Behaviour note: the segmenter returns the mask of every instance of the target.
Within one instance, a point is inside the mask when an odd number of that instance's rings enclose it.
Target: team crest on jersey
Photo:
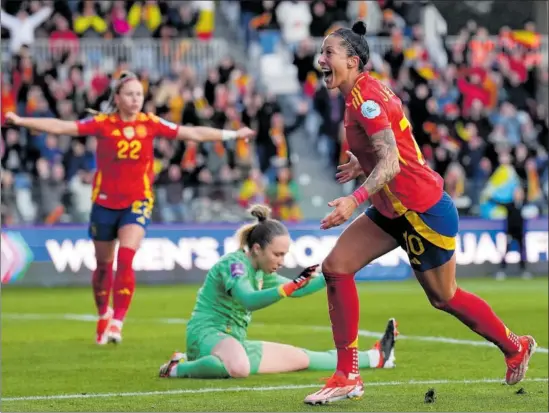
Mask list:
[[[143,125],[138,125],[136,128],[136,134],[138,138],[145,138],[147,135],[147,128]]]
[[[135,136],[135,131],[133,127],[126,127],[123,129],[123,133],[126,138],[130,140]]]
[[[361,114],[368,119],[373,119],[380,115],[381,111],[379,104],[372,100],[366,100],[361,106]]]
[[[243,263],[233,263],[230,265],[230,269],[231,277],[235,278],[244,275],[245,272],[244,265]]]

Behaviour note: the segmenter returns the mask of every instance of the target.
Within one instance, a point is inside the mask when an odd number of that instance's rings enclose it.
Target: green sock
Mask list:
[[[184,361],[179,363],[174,370],[175,370],[176,377],[183,378],[203,378],[207,379],[222,378],[228,378],[229,375],[222,361],[216,356],[209,355],[192,361]]]
[[[309,358],[309,365],[307,370],[314,371],[324,371],[335,370],[337,366],[337,350],[332,350],[323,352],[313,351],[303,349]],[[371,368],[370,351],[363,351],[359,353],[359,369]],[[377,356],[377,351],[373,350],[376,354]]]

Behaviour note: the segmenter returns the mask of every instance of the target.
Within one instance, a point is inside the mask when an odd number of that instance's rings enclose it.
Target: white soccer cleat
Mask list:
[[[121,332],[122,330],[122,326],[115,322],[118,320],[113,320],[109,326],[106,332],[107,340],[108,343],[119,344],[122,342],[122,336]]]

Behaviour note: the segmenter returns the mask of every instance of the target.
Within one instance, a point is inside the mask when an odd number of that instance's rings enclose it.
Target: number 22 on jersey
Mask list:
[[[117,159],[130,159],[135,160],[139,159],[142,147],[142,143],[138,140],[130,141],[125,140],[121,140],[117,142]]]

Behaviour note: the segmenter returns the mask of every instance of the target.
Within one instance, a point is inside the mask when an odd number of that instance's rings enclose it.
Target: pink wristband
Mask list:
[[[368,199],[369,195],[367,189],[362,186],[361,186],[356,190],[354,191],[352,195],[353,197],[356,201],[358,205],[362,204],[363,203]]]

